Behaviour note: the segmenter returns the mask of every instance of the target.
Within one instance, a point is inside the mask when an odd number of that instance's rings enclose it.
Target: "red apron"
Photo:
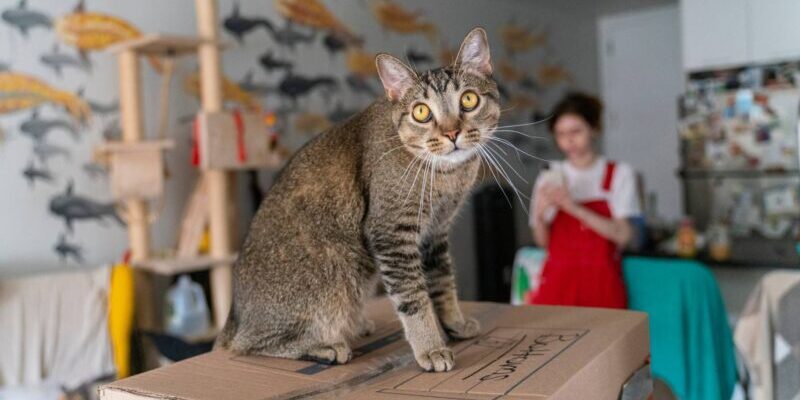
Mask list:
[[[627,308],[627,300],[625,288],[622,276],[620,255],[615,244],[601,236],[572,216],[560,210],[551,224],[547,259],[543,267],[538,290],[530,299],[533,304],[563,305],[614,308]],[[592,200],[581,204],[599,215],[610,218],[611,214],[607,200]],[[607,194],[610,190],[615,164],[608,161],[602,188]]]

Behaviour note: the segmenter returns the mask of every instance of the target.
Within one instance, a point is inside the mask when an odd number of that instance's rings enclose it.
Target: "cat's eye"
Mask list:
[[[431,109],[426,105],[421,103],[416,105],[415,105],[412,111],[412,115],[415,121],[421,123],[425,123],[431,120]]]
[[[461,96],[460,102],[462,111],[470,111],[476,108],[479,103],[479,97],[475,92],[471,91],[465,91]]]

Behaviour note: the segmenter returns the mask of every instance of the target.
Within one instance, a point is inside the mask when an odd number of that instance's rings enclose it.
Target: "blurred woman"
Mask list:
[[[621,271],[620,251],[632,240],[634,230],[628,219],[641,213],[636,191],[635,177],[632,168],[625,163],[607,160],[596,151],[595,143],[601,132],[602,105],[596,98],[580,93],[571,93],[556,105],[548,126],[565,160],[551,163],[549,170],[542,172],[537,179],[531,204],[530,221],[535,242],[548,251],[540,279],[540,286],[531,301],[535,304],[544,304],[620,308],[627,307],[627,298]]]

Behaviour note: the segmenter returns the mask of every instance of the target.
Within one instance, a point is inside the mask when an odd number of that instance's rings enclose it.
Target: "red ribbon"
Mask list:
[[[236,109],[233,113],[234,122],[236,126],[237,142],[238,158],[240,162],[244,162],[247,160],[246,147],[245,149],[244,136],[245,132],[244,127],[244,122],[240,111]]]
[[[200,144],[198,115],[196,116],[193,122],[193,132],[192,134],[193,142],[191,158],[191,164],[194,166],[198,166],[200,162],[199,147]]]

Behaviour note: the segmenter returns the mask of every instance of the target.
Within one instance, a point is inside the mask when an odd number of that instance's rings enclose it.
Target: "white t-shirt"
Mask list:
[[[577,169],[565,161],[558,161],[550,163],[550,170],[559,171],[565,177],[569,193],[574,201],[580,203],[595,200],[607,200],[613,219],[619,219],[630,218],[641,214],[640,206],[636,188],[636,182],[633,170],[628,164],[616,161],[610,189],[607,193],[602,187],[606,172],[607,162],[605,158],[599,157],[591,167],[584,169]],[[529,214],[529,224],[533,227],[535,220],[536,190],[544,183],[540,175],[535,182]],[[545,218],[548,223],[552,221],[556,214],[557,210],[554,206],[547,210]]]

